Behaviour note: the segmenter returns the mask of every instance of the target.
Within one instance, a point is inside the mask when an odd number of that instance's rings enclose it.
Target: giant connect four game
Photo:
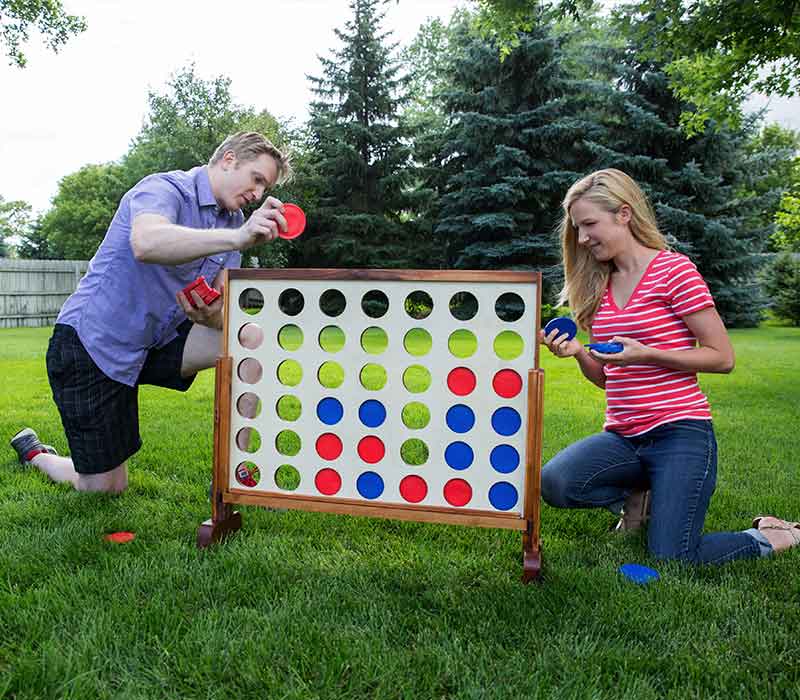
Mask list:
[[[224,354],[217,363],[212,517],[198,531],[198,544],[205,547],[241,526],[241,516],[232,506],[240,504],[521,530],[523,537],[524,581],[540,576],[539,516],[543,377],[538,365],[537,331],[540,326],[540,273],[519,271],[319,270],[240,270],[229,270],[225,288]]]

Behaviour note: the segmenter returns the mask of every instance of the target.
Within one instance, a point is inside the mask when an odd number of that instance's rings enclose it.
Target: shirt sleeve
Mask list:
[[[151,213],[163,216],[174,224],[178,223],[182,202],[181,194],[171,183],[155,175],[138,184],[131,195],[129,204],[130,208],[130,217],[131,223],[139,214]]]
[[[227,254],[226,259],[223,265],[224,268],[240,268],[241,266],[242,255],[240,251],[232,251]]]
[[[667,284],[667,294],[672,308],[679,318],[715,305],[713,298],[704,279],[692,261],[682,256],[672,269]]]

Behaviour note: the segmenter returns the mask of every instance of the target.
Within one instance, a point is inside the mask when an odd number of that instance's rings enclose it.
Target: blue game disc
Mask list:
[[[600,353],[607,354],[612,354],[622,352],[624,348],[623,343],[613,342],[600,342],[596,343],[585,344],[585,347],[592,349]]]
[[[507,511],[514,507],[518,501],[518,493],[516,488],[508,482],[497,482],[489,489],[489,499],[492,506],[498,510]]]
[[[494,412],[491,419],[491,423],[494,430],[499,434],[505,436],[510,436],[515,434],[521,427],[521,416],[516,410],[510,407],[501,407]]]
[[[493,448],[490,455],[490,462],[492,467],[497,471],[501,473],[511,473],[519,466],[520,460],[519,452],[513,447],[507,444],[502,444]]]
[[[468,468],[472,463],[474,459],[474,454],[472,448],[467,444],[461,441],[457,441],[449,444],[445,451],[445,460],[450,467],[456,470],[463,470]]]
[[[379,427],[385,421],[386,415],[386,410],[382,403],[376,400],[370,399],[362,403],[359,409],[359,417],[363,424],[368,427],[373,428]]]
[[[337,399],[330,397],[325,397],[317,404],[317,413],[319,420],[327,425],[334,425],[340,421],[343,416],[343,406]]]
[[[638,584],[646,584],[659,579],[660,577],[657,571],[651,568],[638,564],[624,564],[619,567],[618,571],[629,580]]]
[[[557,317],[548,322],[545,326],[544,329],[545,336],[549,335],[554,329],[558,329],[560,335],[567,334],[567,339],[570,340],[574,338],[577,333],[577,327],[574,321],[568,317]]]
[[[380,475],[372,471],[368,471],[361,474],[357,480],[357,489],[360,495],[368,499],[373,499],[377,498],[383,493],[384,487],[384,482]]]
[[[466,433],[474,427],[475,419],[474,412],[468,406],[461,404],[457,404],[448,409],[446,416],[446,421],[449,428],[456,433]]]

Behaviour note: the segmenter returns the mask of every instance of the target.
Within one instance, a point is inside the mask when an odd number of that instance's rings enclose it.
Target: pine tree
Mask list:
[[[560,204],[568,187],[590,167],[592,156],[584,141],[592,139],[598,130],[589,122],[572,116],[568,93],[576,87],[563,69],[559,44],[546,25],[536,24],[531,31],[519,33],[519,42],[503,60],[496,42],[473,35],[465,24],[461,32],[462,46],[453,64],[452,87],[443,97],[451,121],[436,166],[444,172],[441,206],[436,232],[446,241],[448,263],[456,267],[486,269],[509,268],[540,268],[553,280],[560,262],[559,243],[552,231],[560,215]]]
[[[311,104],[309,126],[312,147],[317,156],[314,164],[320,196],[319,205],[301,244],[303,264],[332,267],[423,267],[436,262],[435,250],[414,227],[412,189],[415,173],[411,160],[410,131],[401,118],[407,80],[400,72],[401,66],[393,54],[397,44],[388,44],[390,33],[380,33],[384,0],[351,0],[350,5],[353,15],[342,30],[335,30],[343,46],[329,58],[321,58],[323,77],[310,77],[317,100]]]

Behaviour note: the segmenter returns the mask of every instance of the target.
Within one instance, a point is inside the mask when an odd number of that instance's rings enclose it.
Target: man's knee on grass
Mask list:
[[[128,485],[127,465],[123,464],[109,471],[96,474],[79,474],[75,484],[76,490],[83,492],[102,493],[119,494],[125,491]]]

